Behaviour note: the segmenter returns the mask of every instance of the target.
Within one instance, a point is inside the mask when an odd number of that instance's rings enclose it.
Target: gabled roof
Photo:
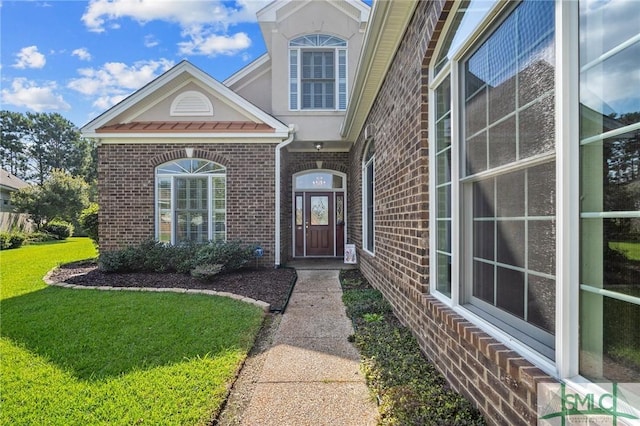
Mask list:
[[[277,14],[278,10],[290,4],[294,4],[298,7],[304,7],[304,5],[312,1],[318,1],[316,0],[275,0],[260,10],[256,14],[259,22],[275,22],[277,19]],[[344,9],[344,5],[351,6],[360,12],[360,16],[359,18],[361,22],[365,22],[368,20],[369,16],[370,7],[361,0],[327,0],[327,2],[339,8]]]
[[[7,189],[12,190],[17,190],[31,185],[12,174],[8,171],[0,168],[0,186]]]
[[[287,137],[289,128],[284,124],[237,94],[221,83],[186,60],[178,64],[82,127],[81,131],[85,137],[98,137],[103,138],[108,136],[121,137],[124,132],[116,131],[116,125],[128,124],[136,122],[136,109],[147,103],[152,102],[156,103],[170,95],[174,89],[188,81],[194,80],[202,87],[214,95],[228,106],[238,112],[241,116],[246,117],[245,123],[248,130],[254,124],[270,128],[266,132],[272,137]],[[134,130],[140,130],[140,127],[133,126]],[[183,136],[188,136],[189,131],[185,131]],[[210,119],[202,121],[216,122]],[[220,132],[213,131],[209,133],[215,134]],[[144,132],[147,136],[150,132]],[[200,138],[203,133],[199,133]]]

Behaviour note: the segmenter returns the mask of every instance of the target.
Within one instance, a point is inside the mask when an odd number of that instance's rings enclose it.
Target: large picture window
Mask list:
[[[159,241],[174,244],[190,241],[197,242],[203,242],[212,240],[221,241],[226,240],[226,171],[224,167],[213,162],[196,159],[183,159],[162,164],[156,168],[156,237]]]
[[[346,110],[347,96],[346,41],[333,36],[317,34],[300,37],[289,42],[289,106],[291,110],[305,109],[324,110]]]
[[[434,161],[433,199],[436,207],[434,221],[435,235],[432,240],[434,291],[446,298],[456,297],[456,303],[551,359],[555,357],[555,238],[556,222],[555,199],[555,95],[554,2],[526,0],[511,6],[465,55],[454,61],[446,51],[460,45],[471,31],[470,22],[479,23],[477,16],[464,15],[466,10],[484,14],[487,10],[466,3],[453,18],[453,33],[448,35],[436,61],[433,90]],[[460,229],[458,242],[453,237],[453,229]]]

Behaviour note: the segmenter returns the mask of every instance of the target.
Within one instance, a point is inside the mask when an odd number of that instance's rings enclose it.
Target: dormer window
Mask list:
[[[319,34],[315,34],[295,38],[289,42],[289,104],[290,110],[346,110],[347,98],[347,42],[334,36]]]

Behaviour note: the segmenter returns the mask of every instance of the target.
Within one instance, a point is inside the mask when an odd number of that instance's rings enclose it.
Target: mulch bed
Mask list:
[[[247,268],[236,272],[218,275],[213,280],[207,281],[197,279],[187,274],[173,273],[105,273],[98,268],[95,262],[84,261],[63,265],[56,269],[50,277],[52,281],[77,285],[88,286],[137,287],[202,289],[231,293],[266,302],[271,305],[271,311],[283,311],[286,305],[297,276],[294,269],[286,268]]]

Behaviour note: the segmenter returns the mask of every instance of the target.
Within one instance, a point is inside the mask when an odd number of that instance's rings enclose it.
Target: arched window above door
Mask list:
[[[302,174],[295,176],[295,189],[300,190],[327,189],[340,189],[344,188],[345,181],[342,176],[326,171],[313,171],[311,172]]]

